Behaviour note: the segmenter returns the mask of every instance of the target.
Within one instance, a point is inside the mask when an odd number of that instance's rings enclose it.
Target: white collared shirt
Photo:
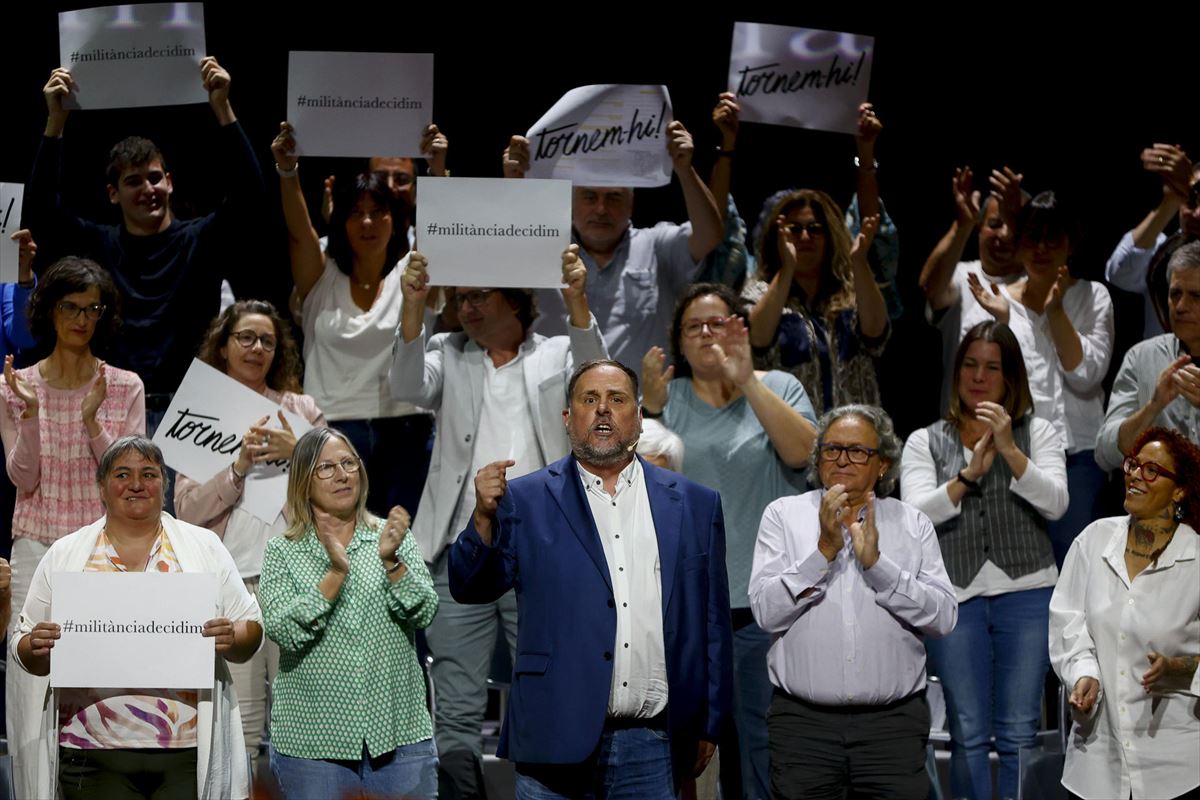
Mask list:
[[[617,717],[650,718],[666,710],[668,690],[662,612],[662,583],[658,543],[641,463],[636,458],[619,474],[615,495],[608,495],[602,479],[579,465],[579,471],[609,569],[617,615],[616,640],[614,644],[613,675],[608,704],[608,715]]]
[[[1181,524],[1157,562],[1129,580],[1124,554],[1130,517],[1114,517],[1095,521],[1078,536],[1068,554],[1050,605],[1049,651],[1052,663],[1068,693],[1084,675],[1098,678],[1102,689],[1091,717],[1075,719],[1067,749],[1062,785],[1083,798],[1153,798],[1178,796],[1200,786],[1200,724],[1195,711],[1200,693],[1200,670],[1187,690],[1147,695],[1141,683],[1151,649],[1169,656],[1200,654],[1200,547],[1195,529]]]

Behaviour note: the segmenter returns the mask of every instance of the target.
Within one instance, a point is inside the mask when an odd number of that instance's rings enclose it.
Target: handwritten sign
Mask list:
[[[264,416],[270,417],[267,426],[279,428],[278,414],[281,410],[298,438],[312,427],[307,421],[198,359],[193,361],[152,440],[161,448],[168,466],[196,481],[205,482],[236,460],[243,436],[249,428]],[[254,464],[248,472],[240,504],[242,509],[269,524],[276,520],[286,502],[288,461]]]
[[[24,184],[0,183],[0,283],[12,283],[17,281],[19,276],[19,244],[11,239],[12,234],[20,228],[20,223],[24,189]]]
[[[417,234],[420,250],[429,260],[429,275],[433,285],[479,287],[561,287],[561,253],[570,244],[571,214],[571,183],[561,180],[419,177],[418,181]]]
[[[77,84],[72,107],[92,109],[173,105],[208,102],[208,95],[201,81],[199,63],[206,56],[203,4],[176,2],[139,5],[122,5],[63,12],[59,14],[60,63],[70,71]]]
[[[393,156],[398,157],[419,157],[422,131],[432,121],[434,54],[365,53],[294,51],[289,53],[288,86],[288,120],[295,126],[297,142],[305,155],[351,157]]]
[[[857,131],[858,106],[867,100],[874,43],[873,37],[852,34],[758,23],[736,22],[734,30],[729,69],[729,90],[737,95],[741,120],[853,134]]]
[[[664,85],[608,85],[581,86],[566,93],[526,134],[530,142],[530,177],[567,179],[575,185],[594,186],[651,187],[666,185],[671,180],[672,163],[668,153],[666,127],[673,118],[669,93]]]
[[[51,660],[50,686],[102,688],[143,687],[197,689],[211,689],[214,679],[215,639],[202,637],[203,623],[217,616],[217,577],[210,573],[143,573],[65,572],[51,575],[52,597],[51,620],[61,626],[61,638],[56,642]]]

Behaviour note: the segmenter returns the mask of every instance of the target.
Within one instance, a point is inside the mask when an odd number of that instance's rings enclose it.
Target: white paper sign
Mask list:
[[[857,132],[858,106],[867,100],[873,54],[874,39],[869,36],[758,23],[736,22],[734,30],[729,69],[729,90],[737,95],[741,120],[853,134]]]
[[[50,686],[56,687],[123,688],[138,687],[190,689],[210,689],[214,679],[215,639],[202,637],[203,624],[217,616],[217,581],[213,573],[62,572],[51,575],[53,600],[50,619],[61,626],[61,638],[56,642],[51,659]]]
[[[194,480],[203,483],[236,460],[243,436],[249,428],[264,416],[270,417],[268,427],[281,428],[277,414],[281,409],[298,439],[312,427],[307,421],[196,358],[189,368],[153,438],[154,442],[162,449],[167,465]],[[254,464],[248,472],[240,508],[270,524],[278,517],[286,501],[288,461]]]
[[[353,157],[391,156],[396,157],[419,157],[422,132],[432,121],[434,55],[428,54],[367,53],[294,51],[289,53],[288,84],[288,119],[296,129],[297,144],[304,154],[318,156]]]
[[[431,283],[442,286],[562,288],[561,254],[570,243],[571,217],[571,183],[561,180],[419,177],[418,181],[417,236],[419,250],[428,258]]]
[[[666,127],[673,119],[670,98],[666,87],[659,85],[609,85],[581,86],[566,93],[526,134],[530,142],[530,164],[528,177],[565,179],[582,186],[654,187],[669,184],[673,165],[668,152]]]
[[[20,223],[24,189],[24,184],[0,183],[0,283],[12,283],[17,281],[19,276],[19,244],[11,239],[12,234],[20,228]]]
[[[92,109],[174,105],[208,102],[208,95],[201,80],[199,64],[206,54],[203,4],[178,2],[137,5],[122,5],[63,12],[59,14],[60,63],[69,70],[77,85],[74,96],[79,108]]]

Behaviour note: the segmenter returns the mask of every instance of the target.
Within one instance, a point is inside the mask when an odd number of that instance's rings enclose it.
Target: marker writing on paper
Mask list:
[[[779,63],[743,67],[739,70],[740,76],[737,96],[752,96],[759,94],[791,93],[811,89],[826,89],[848,84],[857,85],[867,53],[863,52],[859,57],[857,63],[849,62],[840,67],[836,53],[832,58],[827,69],[813,69],[805,71],[777,72],[774,68],[778,67]]]
[[[651,138],[660,138],[666,120],[667,108],[665,100],[658,115],[651,114],[645,119],[639,119],[640,109],[635,108],[628,125],[619,125],[592,128],[590,132],[574,131],[581,123],[573,123],[536,132],[537,146],[533,159],[553,158],[559,155],[570,156],[580,152],[589,153],[614,145],[620,146]]]
[[[9,199],[10,200],[4,215],[3,220],[0,224],[0,234],[6,233],[9,219],[15,202],[15,197]]]

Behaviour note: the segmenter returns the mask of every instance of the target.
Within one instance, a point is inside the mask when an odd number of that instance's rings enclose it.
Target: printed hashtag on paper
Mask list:
[[[77,63],[78,61],[78,55],[79,57],[78,51],[74,51],[71,55],[70,59],[72,63]]]
[[[307,99],[306,95],[298,96],[297,105],[301,107],[306,107],[306,99]]]
[[[432,222],[427,225],[427,235],[436,235],[437,229],[437,224]]]
[[[73,620],[66,620],[61,627],[64,632],[72,632],[75,625]]]

